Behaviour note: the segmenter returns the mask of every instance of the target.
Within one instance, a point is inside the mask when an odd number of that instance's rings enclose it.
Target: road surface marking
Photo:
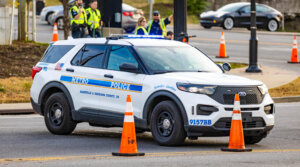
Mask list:
[[[259,44],[262,45],[271,45],[286,46],[292,46],[292,44],[290,43],[279,43],[269,42],[265,42],[259,41]],[[221,40],[219,39],[203,38],[199,38],[195,37],[197,38],[193,38],[192,37],[191,42],[194,40],[203,41],[211,41],[218,42]],[[237,40],[226,40],[226,42],[233,43],[237,43],[241,44],[239,43],[249,44],[249,41]]]
[[[108,154],[106,155],[91,155],[75,156],[71,156],[51,157],[42,157],[22,158],[8,158],[0,159],[0,164],[3,163],[17,162],[32,161],[45,161],[62,160],[81,159],[87,159],[106,158],[118,158],[111,155],[112,154]],[[233,152],[212,151],[191,151],[189,152],[166,152],[150,153],[146,153],[145,157],[162,157],[171,156],[190,155],[199,155],[218,154],[233,154]],[[300,152],[300,149],[267,149],[265,150],[253,150],[252,153],[281,153],[286,152]],[[237,154],[239,153],[234,153]]]

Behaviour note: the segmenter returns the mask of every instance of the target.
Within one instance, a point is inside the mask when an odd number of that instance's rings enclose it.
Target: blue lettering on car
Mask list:
[[[202,125],[209,126],[213,123],[212,122],[211,120],[204,120],[194,119],[190,119],[189,123],[191,124],[189,125]]]
[[[62,75],[60,79],[61,82],[64,82],[74,84],[78,84],[90,86],[102,87],[106,88],[119,90],[124,91],[128,91],[141,93],[142,91],[143,86],[139,84],[127,83],[123,82],[119,82],[106,80],[102,80],[86,78],[82,77],[70,76]]]

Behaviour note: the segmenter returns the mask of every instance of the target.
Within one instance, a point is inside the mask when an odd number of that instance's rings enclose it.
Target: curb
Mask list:
[[[300,96],[293,96],[289,97],[276,97],[272,98],[275,103],[285,103],[296,102],[300,102]]]

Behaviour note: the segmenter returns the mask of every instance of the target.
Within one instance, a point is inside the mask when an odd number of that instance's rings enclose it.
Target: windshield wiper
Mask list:
[[[167,70],[165,71],[157,71],[153,73],[156,74],[161,74],[173,72],[177,72],[178,71]]]

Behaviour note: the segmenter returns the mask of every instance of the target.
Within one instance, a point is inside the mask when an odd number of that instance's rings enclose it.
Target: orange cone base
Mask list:
[[[288,61],[288,63],[295,64],[300,64],[300,62],[294,62]]]
[[[113,151],[112,155],[115,156],[143,156],[146,154],[144,153],[114,153]]]
[[[229,58],[229,56],[224,57],[216,56],[216,58]]]
[[[239,149],[233,149],[225,148],[221,148],[221,151],[234,152],[250,152],[253,150],[251,148]]]

